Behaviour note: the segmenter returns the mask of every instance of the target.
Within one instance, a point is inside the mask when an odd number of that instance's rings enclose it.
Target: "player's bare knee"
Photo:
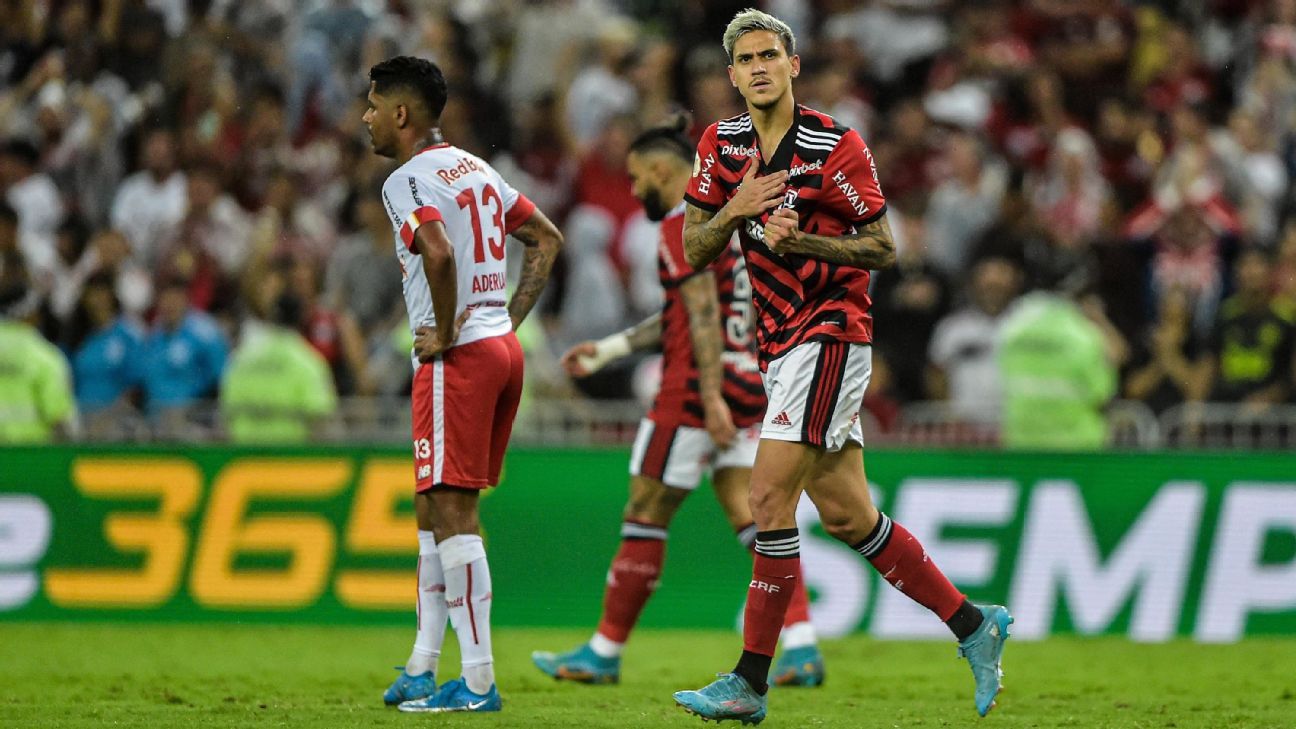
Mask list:
[[[465,534],[480,534],[480,526],[478,508],[478,492],[474,490],[443,486],[439,486],[428,493],[430,500],[430,519],[435,538],[439,542],[450,537]]]
[[[821,512],[821,524],[827,534],[840,541],[850,544],[857,542],[867,531],[861,532],[863,522],[862,515],[842,512],[825,514]]]
[[[753,482],[749,497],[749,503],[753,519],[761,529],[782,528],[795,525],[796,498],[794,493],[786,489],[764,485]]]
[[[662,526],[667,526],[688,494],[686,490],[667,486],[659,482],[650,481],[646,479],[638,479],[632,485],[630,497],[624,511],[624,517],[628,520]]]

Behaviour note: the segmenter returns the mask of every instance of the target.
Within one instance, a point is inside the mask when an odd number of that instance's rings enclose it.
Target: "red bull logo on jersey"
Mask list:
[[[437,170],[436,175],[446,184],[450,184],[463,177],[474,172],[479,172],[483,171],[483,167],[475,160],[465,157],[461,157],[457,165],[453,167]]]
[[[845,173],[839,170],[832,176],[832,180],[836,183],[848,202],[854,209],[857,216],[862,217],[868,213],[869,209],[859,193],[853,185],[847,179]]]
[[[505,273],[490,273],[479,275],[474,277],[472,285],[472,293],[478,293],[504,290],[506,288]]]

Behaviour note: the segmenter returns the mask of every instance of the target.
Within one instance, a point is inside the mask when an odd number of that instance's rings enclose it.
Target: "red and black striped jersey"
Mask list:
[[[735,194],[751,158],[762,175],[782,170],[789,173],[783,206],[797,211],[801,231],[826,236],[847,235],[885,215],[886,203],[879,186],[872,154],[858,133],[822,113],[797,105],[792,125],[769,160],[763,158],[749,113],[715,123],[708,127],[699,143],[694,168],[685,199],[689,204],[715,213]],[[762,242],[766,215],[747,219],[739,225],[739,235],[753,286],[761,370],[799,344],[814,341],[872,342],[868,271],[793,254],[778,255]]]
[[[704,417],[690,329],[689,317],[680,287],[688,279],[701,273],[690,268],[684,255],[683,240],[684,207],[682,203],[662,220],[658,257],[659,278],[666,294],[661,318],[663,357],[662,383],[650,416],[655,422],[704,428]],[[743,256],[736,242],[732,242],[705,270],[714,273],[717,288],[720,320],[723,332],[723,395],[737,427],[747,427],[760,422],[767,403],[757,362],[755,344],[751,331],[752,288]]]

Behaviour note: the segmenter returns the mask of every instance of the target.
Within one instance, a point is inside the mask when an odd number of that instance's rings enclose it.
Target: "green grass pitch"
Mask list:
[[[441,725],[455,727],[701,727],[700,721],[674,707],[671,691],[700,686],[733,664],[740,639],[732,633],[644,630],[637,633],[625,658],[620,686],[592,687],[556,683],[535,670],[528,659],[531,649],[567,649],[588,636],[587,631],[500,629],[495,632],[496,663],[505,709],[498,715],[405,715],[381,705],[380,695],[409,649],[413,630],[392,628],[240,625],[0,623],[0,727],[130,726],[135,727],[372,727]],[[1210,727],[1296,727],[1296,640],[1253,640],[1226,647],[1179,642],[1140,646],[1123,640],[1059,638],[1035,643],[1009,641],[1005,656],[1006,689],[996,710],[984,721],[974,715],[970,673],[950,642],[884,642],[857,637],[825,642],[829,680],[822,689],[775,689],[765,727]],[[459,672],[452,633],[443,660],[443,680]]]

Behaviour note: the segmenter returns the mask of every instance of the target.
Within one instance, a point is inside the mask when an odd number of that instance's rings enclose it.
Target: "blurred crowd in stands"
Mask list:
[[[1012,313],[1035,288],[1065,297],[1083,317],[1044,318],[1048,326],[1091,326],[1101,345],[1098,365],[1115,373],[1098,395],[1143,401],[1156,413],[1184,401],[1289,403],[1294,395],[1293,323],[1296,312],[1296,229],[1291,180],[1296,173],[1296,0],[769,0],[765,2],[657,0],[6,0],[0,6],[0,302],[8,322],[27,321],[69,361],[77,406],[84,415],[136,408],[152,417],[225,390],[231,422],[244,412],[259,422],[296,411],[326,415],[338,395],[399,394],[409,386],[409,345],[392,233],[377,194],[391,163],[371,154],[361,120],[369,65],[397,53],[426,56],[442,66],[452,91],[441,124],[448,140],[488,160],[561,225],[568,242],[555,279],[525,336],[532,392],[627,398],[652,377],[633,362],[585,382],[570,384],[553,363],[568,345],[619,330],[658,308],[655,230],[631,195],[623,157],[636,131],[682,107],[692,113],[696,130],[744,108],[728,79],[719,35],[733,13],[753,3],[789,22],[797,35],[803,71],[793,86],[798,100],[858,129],[873,150],[898,244],[898,265],[874,277],[875,369],[868,407],[884,428],[904,403],[944,399],[971,421],[997,418],[1006,384],[999,344]]]

